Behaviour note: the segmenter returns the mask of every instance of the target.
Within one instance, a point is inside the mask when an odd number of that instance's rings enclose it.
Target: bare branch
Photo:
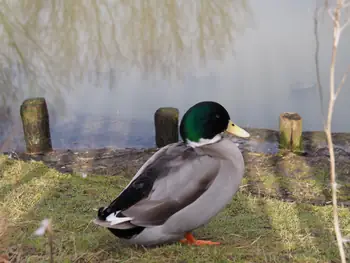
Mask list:
[[[342,31],[340,25],[340,21],[341,9],[343,8],[344,2],[343,0],[337,0],[337,5],[335,9],[333,14],[329,9],[328,12],[333,21],[333,40],[332,55],[330,69],[330,96],[328,110],[327,122],[325,128],[325,132],[327,139],[330,157],[330,176],[332,195],[333,217],[333,221],[336,238],[340,256],[342,263],[346,263],[346,257],[344,249],[344,243],[340,227],[338,210],[337,197],[337,185],[336,181],[335,160],[335,156],[333,143],[332,138],[331,127],[332,117],[334,109],[336,98],[340,91],[345,81],[347,74],[344,74],[343,78],[337,90],[335,92],[335,71],[336,59],[338,44],[340,37]]]
[[[315,9],[314,18],[314,32],[316,45],[315,50],[315,63],[316,69],[317,85],[319,93],[320,99],[321,114],[322,116],[323,126],[325,126],[325,119],[324,106],[323,101],[324,103],[323,94],[323,90],[321,82],[319,66],[319,43],[318,24],[318,19],[320,11],[319,8],[317,8]]]
[[[350,7],[350,2],[348,2],[344,4],[343,7],[344,9],[348,7]]]
[[[343,87],[348,75],[350,71],[350,65],[348,69],[346,72],[345,72],[340,83],[337,88],[335,95],[335,98],[336,100],[342,88]]]
[[[340,33],[341,32],[350,24],[350,18],[347,19],[347,20],[340,29]]]
[[[332,9],[328,9],[328,13],[332,20],[335,21],[335,18],[333,14],[334,10],[333,12]]]

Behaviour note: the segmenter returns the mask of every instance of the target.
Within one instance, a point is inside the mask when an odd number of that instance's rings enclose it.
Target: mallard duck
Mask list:
[[[180,124],[180,134],[183,140],[161,148],[152,156],[142,166],[124,189],[109,206],[99,208],[97,219],[94,220],[95,224],[108,228],[114,235],[130,244],[149,246],[179,241],[183,243],[198,245],[217,245],[221,243],[208,240],[196,240],[191,231],[205,225],[227,205],[239,188],[244,174],[244,162],[242,154],[236,144],[227,136],[223,136],[225,132],[244,138],[248,138],[250,134],[232,122],[226,109],[218,103],[210,101],[203,101],[192,106],[184,115]]]

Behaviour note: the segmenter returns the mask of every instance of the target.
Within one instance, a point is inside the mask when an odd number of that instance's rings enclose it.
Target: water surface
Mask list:
[[[19,106],[27,97],[44,96],[49,106],[53,145],[55,148],[136,147],[154,146],[153,114],[159,107],[168,106],[180,108],[180,118],[189,106],[203,100],[214,100],[224,104],[235,122],[244,127],[277,129],[279,114],[286,111],[297,111],[304,119],[304,130],[322,130],[322,118],[316,71],[315,55],[318,50],[318,66],[325,108],[327,106],[332,35],[332,24],[329,16],[320,9],[317,18],[317,39],[315,35],[315,9],[322,6],[323,1],[280,1],[276,0],[196,1],[179,0],[159,1],[101,1],[88,5],[83,1],[36,1],[22,5],[4,1],[3,6],[7,23],[3,22],[0,33],[6,41],[1,42],[3,55],[1,60],[2,70],[0,77],[2,108],[0,140],[8,139],[2,150],[20,149],[24,146],[19,115]],[[337,102],[333,123],[333,132],[350,132],[350,123],[347,116],[350,111],[350,85],[348,80]],[[338,53],[337,76],[338,81],[350,63],[350,55],[347,49],[350,43],[350,29],[343,32]],[[69,6],[68,14],[63,12]]]

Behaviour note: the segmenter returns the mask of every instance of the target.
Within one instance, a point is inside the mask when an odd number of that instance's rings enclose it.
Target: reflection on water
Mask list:
[[[314,12],[320,1],[277,1],[244,0],[200,1],[195,0],[143,1],[92,1],[87,5],[85,1],[51,0],[35,0],[21,3],[14,1],[3,1],[0,5],[3,18],[0,22],[1,50],[0,64],[1,106],[0,140],[4,141],[8,134],[13,135],[2,149],[24,147],[19,117],[19,105],[25,98],[33,96],[45,96],[49,106],[53,144],[55,148],[105,147],[143,147],[154,146],[153,114],[158,107],[170,106],[179,108],[181,116],[188,107],[201,100],[216,100],[226,107],[234,120],[242,126],[249,127],[278,129],[278,115],[285,111],[297,111],[304,119],[304,130],[322,130],[320,99],[317,87],[315,58]],[[318,23],[319,67],[325,107],[328,99],[327,91],[332,34],[332,25],[329,18],[320,11]],[[346,98],[350,98],[350,86],[348,81],[337,103],[333,123],[334,131],[350,132],[350,124],[345,115],[350,109]],[[350,37],[349,30],[344,32],[339,49],[337,71],[344,72],[350,62],[346,52]]]

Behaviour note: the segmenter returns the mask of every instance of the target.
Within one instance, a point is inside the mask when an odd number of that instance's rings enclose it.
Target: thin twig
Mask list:
[[[51,223],[51,221],[48,227],[48,239],[50,251],[50,263],[54,263],[53,250],[53,231]]]
[[[348,7],[350,7],[350,2],[349,2],[343,5],[343,7],[344,9]]]
[[[335,21],[335,17],[333,15],[332,9],[329,9],[328,12],[329,15],[333,21]]]
[[[336,95],[340,92],[342,85],[343,87],[342,81],[339,88],[335,91],[335,69],[337,49],[340,37],[341,31],[340,21],[341,9],[343,8],[344,0],[337,0],[337,5],[333,13],[330,9],[328,11],[333,21],[333,40],[332,55],[330,69],[330,96],[328,110],[327,123],[326,121],[325,131],[327,139],[330,157],[330,177],[332,193],[333,215],[334,230],[336,235],[337,243],[342,263],[346,263],[346,257],[344,249],[343,240],[340,227],[338,211],[337,196],[337,188],[335,166],[335,157],[331,129],[331,125],[333,112],[336,99]],[[346,78],[347,77],[343,77],[344,83]]]
[[[325,120],[324,107],[323,90],[320,78],[319,61],[318,57],[319,51],[319,47],[318,28],[318,24],[319,8],[317,8],[315,9],[314,20],[314,30],[316,46],[315,51],[315,63],[316,69],[317,85],[319,93],[320,99],[321,113],[322,117],[323,127],[325,124]]]
[[[350,24],[350,18],[347,19],[347,20],[340,29],[340,33],[341,32]]]
[[[347,71],[348,72],[345,72],[339,85],[338,86],[338,87],[335,94],[335,98],[336,100],[342,88],[343,87],[348,75],[350,71],[350,65]]]

